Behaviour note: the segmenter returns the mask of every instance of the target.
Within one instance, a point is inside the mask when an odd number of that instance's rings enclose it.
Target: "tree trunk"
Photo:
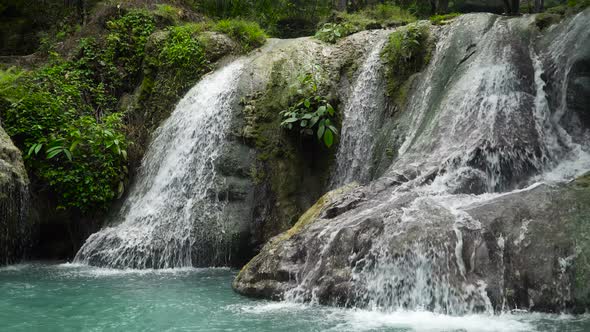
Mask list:
[[[543,11],[544,9],[544,0],[535,0],[535,5],[534,12],[539,13]]]
[[[341,11],[345,11],[347,7],[347,0],[335,0],[335,6],[336,10]]]
[[[440,14],[446,14],[448,10],[448,0],[438,0],[437,13]]]
[[[505,11],[506,15],[518,15],[519,13],[520,0],[503,0],[504,8],[505,6]]]
[[[512,0],[512,15],[518,15],[520,12],[520,0]]]

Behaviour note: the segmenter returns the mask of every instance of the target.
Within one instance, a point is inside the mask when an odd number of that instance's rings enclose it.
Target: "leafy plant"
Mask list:
[[[138,10],[134,10],[119,18],[107,22],[107,28],[111,31],[107,37],[106,56],[112,62],[118,64],[119,68],[123,70],[124,79],[128,81],[136,77],[139,73],[141,62],[144,56],[145,48],[148,38],[155,29],[155,23],[153,17],[146,12]]]
[[[381,53],[381,57],[385,64],[386,74],[388,81],[388,94],[393,97],[399,92],[401,87],[410,77],[413,74],[420,71],[429,61],[431,50],[431,46],[429,42],[429,31],[427,25],[421,25],[414,23],[401,28],[391,34],[387,43]]]
[[[289,130],[297,131],[302,135],[311,136],[315,135],[326,147],[330,148],[333,144],[338,131],[335,125],[335,110],[325,97],[318,94],[318,85],[312,73],[307,73],[298,77],[300,88],[297,94],[301,96],[292,106],[281,112],[283,119],[281,126]]]
[[[334,23],[325,23],[320,30],[317,31],[315,37],[320,40],[330,43],[334,43],[341,38],[349,35],[356,32],[361,31],[356,27],[347,23],[338,24]]]
[[[228,19],[217,22],[213,28],[214,31],[220,32],[226,34],[231,38],[238,42],[241,46],[242,50],[246,52],[263,45],[266,40],[266,34],[257,23],[240,19]]]
[[[159,56],[161,63],[170,68],[180,71],[193,71],[202,72],[207,68],[208,62],[205,55],[204,47],[195,36],[204,28],[201,25],[189,24],[188,25],[178,26],[170,28],[170,34],[163,47]]]
[[[50,64],[34,71],[24,72],[4,71],[0,76],[0,108],[4,128],[25,154],[25,163],[35,182],[58,197],[59,208],[68,209],[74,208],[83,211],[106,208],[113,199],[123,192],[127,175],[127,142],[120,113],[113,113],[117,101],[111,90],[116,79],[105,79],[104,75],[109,76],[108,68],[114,68],[114,64],[103,63],[109,59],[97,46],[92,39],[81,40],[80,50],[76,58],[66,61],[56,58]]]

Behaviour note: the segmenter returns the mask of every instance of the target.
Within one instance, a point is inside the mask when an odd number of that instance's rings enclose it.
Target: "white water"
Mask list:
[[[227,226],[222,216],[223,203],[218,201],[215,189],[218,179],[214,164],[220,154],[224,139],[228,131],[232,108],[236,100],[237,81],[244,67],[243,60],[238,60],[205,77],[181,100],[168,120],[157,130],[144,158],[137,179],[117,218],[115,226],[105,228],[89,237],[76,256],[75,261],[96,265],[120,268],[164,268],[185,267],[206,264],[224,264],[229,251],[229,242],[225,237]]]
[[[369,181],[371,176],[371,159],[374,142],[374,134],[378,119],[384,109],[385,87],[383,83],[383,66],[380,56],[381,51],[390,33],[382,33],[374,44],[367,58],[359,71],[358,77],[344,109],[342,126],[334,170],[332,174],[330,188],[337,188],[354,181],[365,183]]]
[[[335,253],[335,248],[352,248],[341,241],[350,241],[349,233],[359,232],[362,240],[364,225],[383,220],[383,229],[371,237],[369,252],[354,247],[348,258],[354,294],[345,296],[354,304],[371,310],[367,315],[404,323],[408,311],[429,313],[414,315],[420,319],[426,316],[443,318],[433,324],[451,324],[462,320],[444,315],[471,317],[474,312],[492,314],[495,309],[486,291],[486,283],[472,272],[468,278],[463,254],[464,231],[481,230],[481,224],[462,209],[476,203],[483,203],[506,195],[536,188],[539,181],[566,182],[590,170],[590,141],[581,139],[563,125],[562,117],[569,112],[565,101],[565,83],[559,89],[560,102],[550,107],[543,77],[547,66],[539,60],[551,54],[564,77],[569,65],[567,52],[582,45],[574,41],[588,33],[586,19],[573,20],[572,26],[555,39],[567,40],[560,50],[541,50],[538,56],[534,42],[537,37],[530,29],[532,17],[506,19],[483,15],[467,15],[443,31],[430,64],[418,79],[402,121],[405,137],[385,178],[405,178],[407,182],[392,188],[364,203],[363,207],[314,224],[305,232],[306,242],[313,250],[297,274],[290,276],[297,284],[283,295],[288,301],[320,301],[317,294],[324,291],[332,276],[327,266],[341,267],[341,253]],[[504,276],[503,250],[507,239],[500,235],[495,241],[502,257],[498,263],[499,275]],[[347,161],[348,167],[365,163],[370,157],[365,154],[350,154],[357,162]],[[351,171],[343,167],[340,174],[346,183]],[[476,51],[463,57],[471,47]],[[482,326],[465,328],[486,330]],[[519,239],[528,236],[525,229]],[[564,297],[570,296],[565,285]],[[520,330],[513,326],[505,329]]]

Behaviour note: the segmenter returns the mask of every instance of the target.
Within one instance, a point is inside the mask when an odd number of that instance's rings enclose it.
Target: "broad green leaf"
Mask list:
[[[72,161],[72,155],[70,151],[66,149],[63,149],[63,151],[67,158],[71,161]]]
[[[38,144],[33,144],[30,148],[27,154],[27,156],[31,156],[33,152]]]
[[[327,104],[328,115],[329,114],[331,116],[333,116],[335,112],[333,107],[329,104]]]
[[[69,150],[72,152],[74,151],[80,142],[80,140],[75,140],[71,145]]]
[[[300,122],[300,126],[302,127],[306,127],[308,123],[308,120],[303,120]]]
[[[311,127],[315,126],[316,122],[317,123],[320,118],[318,116],[314,116],[316,117],[313,117],[310,121],[309,127],[311,128]]]
[[[58,150],[62,150],[64,148],[61,146],[55,146],[51,148],[50,147],[47,151],[47,155],[48,154],[50,153]]]
[[[329,149],[333,144],[333,142],[334,138],[331,130],[326,130],[323,137],[324,143]]]
[[[324,134],[325,130],[325,126],[322,124],[320,124],[320,125],[317,132],[317,136],[319,140],[321,140]]]
[[[326,110],[326,106],[321,106],[317,109],[317,113],[319,116],[323,116],[325,114]]]
[[[61,149],[57,150],[55,150],[50,153],[48,151],[47,158],[47,159],[51,159],[63,152],[63,150]]]
[[[329,125],[328,128],[335,134],[339,133],[338,132],[337,128],[332,125]]]
[[[308,108],[309,108],[311,104],[309,99],[306,99],[304,102],[305,107]]]

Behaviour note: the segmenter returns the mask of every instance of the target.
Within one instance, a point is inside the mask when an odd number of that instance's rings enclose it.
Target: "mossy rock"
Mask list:
[[[554,24],[556,24],[560,22],[562,18],[562,16],[558,14],[544,13],[540,13],[535,16],[535,25],[541,30],[543,30]]]

